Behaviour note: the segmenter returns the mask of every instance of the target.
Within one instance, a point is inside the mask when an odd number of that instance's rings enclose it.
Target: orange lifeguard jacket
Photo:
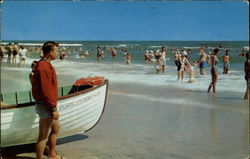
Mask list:
[[[74,86],[91,85],[93,86],[96,85],[100,85],[104,82],[105,78],[101,76],[95,76],[93,77],[88,77],[79,79],[75,81]]]

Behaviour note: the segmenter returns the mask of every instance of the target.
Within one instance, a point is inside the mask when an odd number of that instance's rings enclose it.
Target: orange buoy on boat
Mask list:
[[[104,77],[100,76],[95,76],[93,77],[88,77],[79,79],[75,81],[74,86],[88,85],[92,85],[92,86],[96,85],[100,85],[103,84],[103,83],[105,79]]]

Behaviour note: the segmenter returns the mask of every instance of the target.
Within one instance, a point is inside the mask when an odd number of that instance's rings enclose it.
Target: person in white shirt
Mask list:
[[[183,55],[187,56],[188,54],[186,50],[184,48],[182,51],[182,55]]]
[[[26,48],[23,47],[25,46],[20,46],[19,54],[20,58],[20,61],[19,62],[21,66],[24,66],[26,61],[26,58],[28,54],[28,52]]]
[[[165,72],[166,62],[166,48],[164,47],[162,47],[161,58],[162,70],[161,70],[163,74]]]

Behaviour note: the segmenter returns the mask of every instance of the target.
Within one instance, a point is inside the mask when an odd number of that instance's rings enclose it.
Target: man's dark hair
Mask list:
[[[43,53],[45,55],[49,53],[53,48],[54,46],[58,47],[58,43],[57,43],[53,41],[48,41],[44,43],[42,47]]]

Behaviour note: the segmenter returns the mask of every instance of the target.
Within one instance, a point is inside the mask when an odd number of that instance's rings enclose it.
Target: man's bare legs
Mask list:
[[[39,135],[36,146],[36,159],[42,159],[44,151],[46,145],[46,141],[49,131],[52,126],[53,120],[53,118],[43,118],[39,120]]]
[[[58,120],[54,120],[54,121],[52,125],[50,134],[48,139],[49,151],[49,155],[52,159],[54,158],[58,158],[58,156],[57,156],[55,147],[57,139],[57,136],[59,132],[60,128],[60,124]]]

